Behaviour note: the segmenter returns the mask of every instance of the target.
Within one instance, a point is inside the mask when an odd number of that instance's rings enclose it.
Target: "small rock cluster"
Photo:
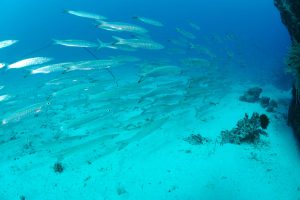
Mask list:
[[[255,103],[259,101],[260,97],[261,94],[263,90],[261,90],[263,89],[258,87],[254,87],[249,89],[243,94],[245,95],[240,96],[239,100],[242,101],[250,103]]]
[[[64,167],[63,167],[62,163],[58,162],[56,162],[53,167],[54,172],[58,173],[62,173],[64,171]]]
[[[248,114],[245,114],[244,118],[238,121],[236,127],[229,131],[230,130],[222,131],[221,134],[221,144],[229,143],[238,144],[248,143],[249,144],[258,144],[260,141],[260,136],[263,135],[267,136],[267,134],[263,129],[267,128],[268,122],[269,124],[269,119],[264,115],[260,115],[257,113],[253,113],[251,117],[248,116]]]
[[[269,97],[260,97],[260,96],[263,91],[263,89],[258,87],[254,87],[249,89],[241,96],[240,96],[239,100],[244,102],[253,103],[259,103],[262,107],[266,109],[267,112],[275,112],[275,110],[278,106],[277,102]]]
[[[191,135],[185,138],[184,137],[184,141],[185,141],[191,144],[192,145],[200,145],[211,141],[208,138],[204,137],[199,134],[191,134]]]
[[[259,101],[260,105],[264,108],[265,108],[267,112],[275,112],[275,110],[278,106],[277,102],[275,100],[271,100],[270,97],[261,97]]]

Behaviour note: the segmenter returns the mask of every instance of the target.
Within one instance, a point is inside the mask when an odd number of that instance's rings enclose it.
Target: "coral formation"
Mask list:
[[[119,196],[126,194],[127,192],[124,186],[122,186],[119,182],[118,188],[117,186],[117,191],[116,191]]]
[[[260,137],[261,135],[265,135],[266,137],[267,133],[262,129],[267,127],[267,122],[265,116],[261,116],[257,113],[253,113],[251,117],[249,118],[248,114],[245,114],[244,118],[238,121],[236,127],[231,130],[226,130],[221,132],[221,144],[229,143],[238,144],[248,143],[249,144],[258,144],[260,141]]]

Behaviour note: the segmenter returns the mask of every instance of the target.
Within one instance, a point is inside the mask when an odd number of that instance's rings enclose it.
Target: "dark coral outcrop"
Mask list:
[[[253,113],[251,117],[250,118],[248,114],[245,114],[244,118],[238,121],[236,127],[231,130],[226,130],[221,132],[221,144],[231,143],[233,144],[237,144],[239,145],[244,143],[253,144],[257,145],[258,144],[262,142],[260,138],[261,134],[267,136],[267,132],[264,131],[267,127],[269,123],[269,118],[265,115],[260,115],[257,113]]]
[[[273,0],[275,1],[275,5],[279,10],[281,15],[282,21],[286,26],[290,34],[291,38],[293,42],[300,42],[300,1],[298,0]]]
[[[276,6],[279,10],[281,15],[282,21],[286,26],[290,34],[292,45],[291,50],[289,54],[287,62],[288,66],[294,74],[296,80],[294,85],[292,95],[293,95],[289,110],[289,124],[293,129],[297,137],[300,139],[300,105],[299,101],[300,97],[300,70],[298,67],[300,66],[299,61],[300,55],[300,51],[297,50],[300,42],[300,0],[274,0]]]

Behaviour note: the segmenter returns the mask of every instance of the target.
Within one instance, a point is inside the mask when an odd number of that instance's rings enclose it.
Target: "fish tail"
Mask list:
[[[119,151],[125,148],[129,143],[125,141],[121,141],[116,143],[119,145],[118,150]]]
[[[105,21],[98,19],[95,21],[97,22],[101,25],[107,23]]]
[[[67,13],[68,15],[69,11],[70,10],[65,9],[61,12],[63,13]]]
[[[5,72],[7,70],[8,66],[8,63],[4,63],[0,63],[0,66],[2,64],[2,67],[0,67],[0,71],[2,69],[6,69]]]
[[[113,44],[125,44],[125,39],[115,36],[112,36],[113,40],[114,39],[118,41]]]
[[[3,71],[7,72],[10,68],[10,64],[6,64],[8,65],[5,65],[4,69],[6,69]]]
[[[141,83],[143,80],[144,82],[145,76],[141,76],[139,80],[138,79],[138,83]]]
[[[97,48],[97,50],[99,50],[104,47],[105,47],[105,43],[104,43],[99,39],[97,39],[97,41],[99,45]]]
[[[105,24],[106,24],[106,22],[102,20],[96,19],[98,20],[95,20],[96,27],[98,27],[98,28]]]
[[[189,45],[190,50],[191,49],[195,49],[195,45],[194,44],[190,42]]]
[[[58,40],[54,39],[52,39],[54,45],[55,43],[55,45],[58,44]]]

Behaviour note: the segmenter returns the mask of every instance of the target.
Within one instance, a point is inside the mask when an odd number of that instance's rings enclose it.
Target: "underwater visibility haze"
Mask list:
[[[0,0],[0,7],[0,170],[0,200],[84,199],[93,200],[108,199],[178,199],[182,200],[211,199],[236,199],[240,200],[267,199],[300,200],[300,156],[297,141],[287,122],[294,72],[287,66],[292,55],[290,48],[293,41],[282,21],[279,10],[275,6],[273,0],[214,0],[210,1],[124,0],[79,0],[73,1],[51,0]]]

